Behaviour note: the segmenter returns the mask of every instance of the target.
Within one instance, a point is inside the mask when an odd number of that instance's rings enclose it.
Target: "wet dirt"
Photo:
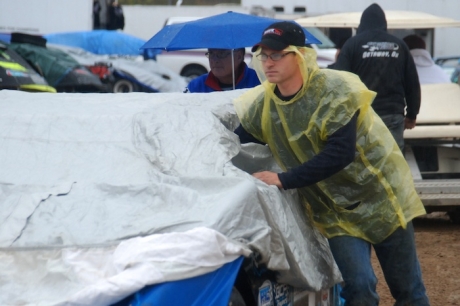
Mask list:
[[[425,216],[417,218],[413,222],[415,230],[415,235],[417,251],[428,296],[432,306],[443,306],[460,305],[460,224],[453,224],[445,212],[435,212]],[[377,291],[380,297],[380,306],[389,306],[394,305],[394,300],[390,293],[386,284],[377,259],[373,253],[372,258],[372,262],[378,281]]]

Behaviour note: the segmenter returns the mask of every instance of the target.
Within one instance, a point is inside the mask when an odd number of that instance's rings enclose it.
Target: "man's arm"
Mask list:
[[[407,54],[408,58],[406,62],[405,73],[404,77],[405,87],[405,96],[407,108],[406,113],[405,127],[410,129],[414,127],[417,115],[418,115],[421,103],[421,90],[418,75],[414,61],[412,56],[407,49]]]
[[[260,141],[251,134],[246,131],[241,124],[235,129],[234,133],[238,135],[242,144],[251,142],[260,144],[264,145],[266,144]]]
[[[352,53],[353,49],[352,45],[348,40],[342,47],[335,63],[333,69],[338,70],[347,71],[351,72],[352,66]]]
[[[327,178],[333,175],[341,170],[351,163],[355,159],[356,145],[357,119],[359,111],[357,112],[348,123],[329,137],[324,149],[316,156],[298,167],[291,169],[290,171],[277,174],[269,171],[258,172],[252,175],[270,185],[275,185],[280,188],[289,189],[305,187],[314,184]]]

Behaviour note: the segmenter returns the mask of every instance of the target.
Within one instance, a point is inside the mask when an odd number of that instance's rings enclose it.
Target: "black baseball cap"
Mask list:
[[[278,51],[284,50],[286,48],[290,45],[299,46],[305,46],[305,34],[302,28],[296,23],[287,21],[274,23],[265,29],[262,35],[261,41],[252,47],[252,52],[255,52],[259,46],[262,46]]]

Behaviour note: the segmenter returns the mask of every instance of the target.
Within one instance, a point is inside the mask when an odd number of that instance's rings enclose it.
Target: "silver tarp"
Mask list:
[[[264,169],[277,169],[268,148],[257,144],[240,145],[238,137],[231,131],[239,124],[231,101],[244,90],[220,93],[196,94],[169,93],[91,94],[64,94],[30,93],[0,90],[0,305],[48,305],[107,304],[115,302],[149,284],[207,273],[242,255],[248,256],[250,251],[258,253],[269,269],[279,272],[279,280],[312,292],[328,288],[340,281],[340,274],[334,262],[326,240],[310,224],[298,202],[296,191],[280,191],[253,178],[250,173]],[[166,245],[174,251],[164,252]],[[185,255],[176,260],[175,253]],[[177,235],[177,241],[166,235]]]

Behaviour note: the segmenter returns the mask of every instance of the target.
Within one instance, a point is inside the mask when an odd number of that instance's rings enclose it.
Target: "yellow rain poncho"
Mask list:
[[[344,235],[359,237],[373,243],[379,243],[401,225],[404,229],[407,223],[415,217],[425,214],[425,210],[415,190],[409,167],[388,129],[370,106],[376,94],[367,89],[357,76],[351,73],[319,68],[316,63],[316,52],[310,48],[289,46],[285,51],[295,51],[303,76],[303,87],[291,101],[282,101],[274,93],[275,85],[264,80],[261,61],[254,60],[255,68],[263,84],[248,91],[234,101],[235,108],[243,127],[256,138],[268,144],[277,162],[284,171],[297,167],[311,159],[322,151],[330,135],[348,123],[355,113],[359,110],[355,160],[345,168],[328,178],[315,184],[297,189],[309,215],[315,224],[327,238]]]

